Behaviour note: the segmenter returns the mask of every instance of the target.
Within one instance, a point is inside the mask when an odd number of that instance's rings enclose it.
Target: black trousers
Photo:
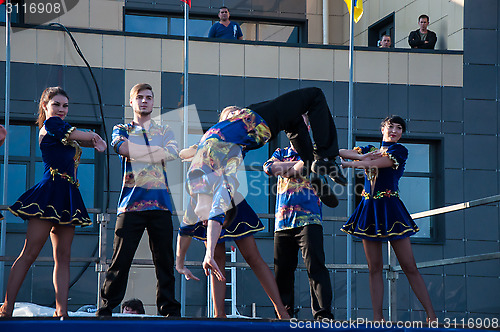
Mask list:
[[[250,105],[247,107],[258,114],[264,119],[271,130],[273,139],[280,131],[285,131],[287,136],[304,162],[311,163],[314,159],[335,158],[339,153],[337,133],[334,121],[329,109],[326,99],[321,89],[312,87],[295,90],[284,94],[272,100]],[[316,149],[314,149],[307,127],[302,117],[305,113],[308,116],[314,141],[316,145]]]
[[[323,228],[319,225],[313,224],[291,229],[275,232],[274,237],[274,267],[275,277],[282,301],[289,311],[293,311],[294,305],[294,274],[298,264],[298,250],[301,249],[303,259],[307,269],[310,287],[312,313],[314,318],[318,316],[327,317],[331,316],[332,289],[328,271],[325,265],[325,257],[323,245]]]
[[[159,210],[136,212],[127,212],[119,215],[116,222],[112,262],[107,271],[103,287],[101,291],[102,303],[101,308],[107,308],[111,310],[120,304],[124,298],[126,290],[130,268],[136,251],[145,229],[147,229],[149,240],[149,244],[155,268],[157,280],[157,306],[159,314],[165,316],[180,316],[180,303],[175,300],[174,258],[173,245],[173,229],[171,212]]]

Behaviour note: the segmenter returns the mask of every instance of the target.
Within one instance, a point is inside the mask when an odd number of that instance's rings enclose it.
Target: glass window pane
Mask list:
[[[404,177],[400,180],[400,196],[409,212],[414,213],[425,211],[430,209],[430,178]],[[421,230],[414,236],[423,237],[430,237],[430,218],[415,219],[415,221]]]
[[[247,192],[247,196],[245,197],[250,206],[258,213],[269,213],[269,179],[267,175],[262,171],[245,171],[246,179],[245,183],[242,172],[238,172],[238,179],[240,182],[240,187],[239,191],[243,193]]]
[[[30,156],[30,127],[28,126],[10,125],[9,130],[9,156]],[[5,148],[0,148],[0,155],[4,155]]]
[[[80,164],[78,168],[78,172],[77,177],[80,183],[79,189],[83,198],[84,203],[87,208],[94,208],[94,197],[95,175],[95,168],[94,164]]]
[[[207,37],[210,29],[212,25],[212,20],[190,19],[189,22],[189,36],[202,37]],[[173,35],[184,36],[184,18],[171,18],[170,29],[169,34]]]
[[[240,26],[241,29],[243,34],[243,39],[246,40],[255,41],[256,39],[256,33],[257,25],[254,23],[247,23],[243,22]]]
[[[8,175],[8,185],[7,192],[8,190],[7,201],[7,205],[13,204],[27,189],[27,165],[17,164],[9,164]],[[23,220],[14,216],[10,213],[5,213],[5,211],[1,213],[6,217],[6,222],[21,223],[24,221]],[[1,181],[0,192],[0,202],[4,203],[3,202],[3,183]],[[0,166],[0,178],[3,182],[3,179],[4,166],[2,163]]]
[[[32,144],[36,144],[35,151],[35,156],[37,157],[41,157],[41,151],[39,145],[39,140],[38,140],[40,128],[39,130],[38,126],[35,126],[36,133],[35,137],[35,142]]]
[[[125,31],[130,32],[135,32],[156,34],[160,34],[167,35],[167,22],[168,22],[166,17],[149,16],[131,15],[125,15]]]
[[[294,30],[298,27],[290,26],[279,25],[263,24],[259,24],[258,37],[258,41],[279,42],[298,42],[298,29]],[[294,40],[295,37],[297,40]]]
[[[410,172],[430,172],[430,148],[429,144],[419,144],[405,143],[404,146],[408,149],[409,153],[408,159],[405,171]]]

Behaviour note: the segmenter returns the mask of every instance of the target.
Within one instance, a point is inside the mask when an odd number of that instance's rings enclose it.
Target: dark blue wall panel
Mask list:
[[[496,135],[498,131],[497,120],[498,115],[497,110],[497,102],[492,100],[466,100],[464,103],[464,131],[468,134]]]
[[[122,107],[125,102],[125,92],[123,88],[125,84],[125,71],[120,69],[103,69],[102,74],[102,83],[100,86],[102,102],[107,105],[114,105]]]
[[[70,103],[75,103],[98,104],[98,100],[96,90],[90,74],[86,67],[78,67],[73,66],[69,67],[64,67],[65,76],[64,77],[64,85],[70,98]],[[94,68],[93,72],[98,84],[102,87],[102,69]]]
[[[209,75],[189,74],[189,105],[193,104],[196,105],[197,109],[208,110],[215,110],[219,109],[219,76]]]
[[[245,80],[243,77],[233,76],[222,76],[219,78],[220,86],[220,103],[219,108],[222,109],[227,106],[232,105],[236,105],[241,107],[245,107]]]
[[[439,121],[441,118],[441,88],[434,86],[409,86],[409,96],[408,100],[409,106],[409,118],[417,120],[432,120]]]
[[[11,88],[10,93],[12,99],[25,100],[36,100],[38,95],[42,92],[37,92],[36,85],[36,67],[32,64],[11,62]],[[3,80],[5,81],[5,76],[2,76]]]
[[[408,118],[408,91],[409,87],[406,85],[399,85],[391,84],[388,86],[389,90],[389,109],[388,113],[398,115],[404,118]]]
[[[485,65],[465,65],[463,73],[464,77],[464,97],[467,99],[490,99],[495,100],[497,95],[497,67]]]
[[[498,0],[466,0],[464,4],[464,28],[487,29],[497,29],[498,25]]]
[[[389,86],[384,84],[366,83],[356,83],[354,91],[355,95],[354,102],[354,115],[358,117],[364,117],[381,119],[386,117],[389,112]]]
[[[276,98],[278,95],[278,80],[269,78],[245,78],[245,107],[251,104]]]
[[[444,121],[463,121],[463,89],[460,87],[442,87],[442,116]]]
[[[497,51],[499,46],[494,42],[498,40],[498,32],[495,30],[479,30],[471,29],[464,34],[464,63],[477,64],[495,64],[498,59]]]
[[[165,108],[175,109],[183,106],[183,75],[180,73],[162,72],[161,77],[161,81],[162,107]]]

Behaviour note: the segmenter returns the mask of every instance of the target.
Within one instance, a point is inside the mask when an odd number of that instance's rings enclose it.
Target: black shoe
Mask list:
[[[112,310],[106,307],[101,307],[96,311],[95,315],[99,317],[111,317],[112,315]]]
[[[336,196],[333,192],[328,183],[327,179],[323,176],[312,172],[309,176],[309,179],[315,193],[320,199],[322,203],[331,208],[334,208],[338,206],[339,202]]]
[[[312,164],[311,168],[313,172],[322,175],[327,175],[335,182],[343,186],[347,186],[347,180],[341,171],[341,167],[337,164],[335,160],[315,160]]]

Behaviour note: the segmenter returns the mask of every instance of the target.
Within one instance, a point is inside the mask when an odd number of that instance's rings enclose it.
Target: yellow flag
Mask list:
[[[363,14],[363,0],[354,0],[354,15],[353,13],[355,23],[359,23],[358,22],[361,18]],[[350,13],[351,7],[351,0],[344,0],[345,4],[346,3],[349,13]]]

